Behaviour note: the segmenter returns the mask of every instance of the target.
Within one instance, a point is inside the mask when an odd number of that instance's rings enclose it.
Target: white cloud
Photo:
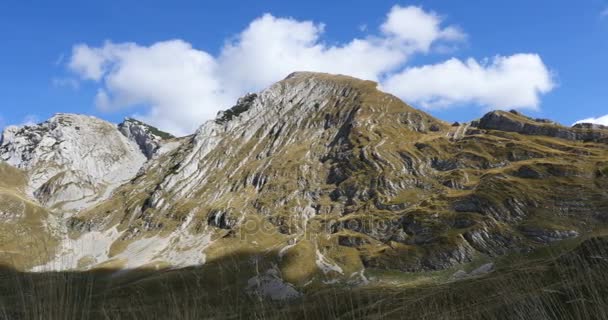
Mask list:
[[[110,58],[107,54],[107,50],[92,50],[86,45],[81,44],[74,46],[71,58],[70,57],[69,68],[76,72],[85,79],[94,80],[100,80],[104,73],[104,69],[103,68],[106,60]]]
[[[100,109],[110,111],[137,105],[145,105],[151,108],[139,118],[177,134],[190,133],[205,120],[211,118],[220,110],[229,107],[243,92],[259,90],[297,70],[318,71],[347,74],[362,78],[379,81],[384,74],[394,71],[405,63],[412,53],[426,51],[432,42],[459,40],[454,35],[455,27],[441,28],[441,19],[433,13],[428,13],[416,7],[393,7],[379,36],[355,39],[343,44],[329,45],[322,42],[323,24],[286,18],[279,18],[266,14],[255,20],[231,41],[227,42],[217,57],[194,48],[188,43],[181,40],[158,42],[148,47],[130,43],[117,44],[109,42],[98,48],[83,44],[75,45],[68,67],[82,78],[100,82],[96,103]],[[395,16],[401,12],[407,13],[407,17],[427,23],[427,34],[416,36],[416,25],[397,25]]]
[[[403,98],[409,102],[428,108],[438,108],[454,105],[471,103],[491,108],[520,108],[537,109],[540,102],[540,95],[549,92],[554,86],[551,74],[538,55],[534,54],[516,54],[508,57],[498,56],[490,60],[479,62],[471,58],[463,61],[454,58],[439,64],[408,68],[401,72],[390,77],[383,85],[385,89]]]
[[[365,79],[378,80],[381,75],[396,68],[405,62],[411,53],[418,50],[394,37],[371,37],[363,39],[355,39],[345,44],[329,47],[320,41],[325,25],[313,23],[309,21],[301,22],[291,19],[276,18],[269,13],[252,22],[234,41],[227,43],[218,59],[224,83],[237,90],[254,90],[278,80],[292,72],[300,70],[347,74]]]
[[[81,78],[99,82],[96,104],[101,110],[110,111],[137,106],[147,106],[146,111],[136,117],[178,135],[192,132],[205,120],[213,118],[218,111],[230,107],[240,95],[248,91],[257,91],[283,78],[293,71],[318,71],[344,74],[380,82],[389,79],[385,86],[398,95],[409,92],[397,81],[406,77],[411,68],[398,75],[413,54],[424,53],[446,46],[452,46],[467,36],[455,26],[443,26],[441,16],[417,7],[395,7],[391,9],[376,35],[331,45],[322,41],[325,25],[308,21],[300,21],[290,18],[279,18],[266,14],[252,21],[247,28],[228,41],[216,57],[192,47],[189,43],[179,40],[158,42],[149,46],[143,46],[133,43],[105,43],[98,48],[83,44],[74,46],[68,67]],[[515,89],[506,85],[496,88],[509,91],[493,94],[508,97],[516,94],[533,92],[534,105],[538,104],[538,94],[549,90],[546,85],[537,90],[534,83],[525,85],[530,78],[546,76],[546,69],[538,57],[542,70],[535,64],[521,65],[515,74],[508,73],[514,78],[523,76]],[[486,99],[489,94],[478,92],[474,100],[492,105],[497,99]]]
[[[99,48],[92,48],[85,45],[75,46],[70,67],[84,78],[102,81],[103,85],[98,90],[96,97],[96,104],[102,111],[110,111],[138,105],[150,106],[149,112],[136,117],[175,133],[182,134],[191,132],[206,119],[212,118],[219,108],[224,108],[234,100],[223,92],[217,73],[217,64],[214,58],[205,52],[192,48],[190,44],[180,40],[157,42],[147,48],[133,43],[119,44],[108,42]]]
[[[382,24],[381,29],[385,34],[394,36],[406,42],[421,51],[426,52],[430,49],[432,43],[439,39],[448,40],[462,40],[466,38],[466,35],[456,27],[452,26],[441,29],[441,18],[433,12],[426,12],[420,7],[411,6],[409,7],[401,7],[397,5],[392,8],[387,17],[387,20]]]
[[[608,115],[604,115],[606,116],[603,116],[595,118],[588,118],[581,120],[575,122],[575,124],[582,123],[590,123],[603,125],[608,126]]]

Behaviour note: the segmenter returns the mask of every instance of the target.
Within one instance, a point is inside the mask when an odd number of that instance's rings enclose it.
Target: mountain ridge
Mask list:
[[[605,128],[584,126],[569,128],[512,112],[494,111],[471,123],[450,125],[408,105],[393,96],[379,91],[374,82],[327,74],[298,72],[258,93],[244,96],[235,106],[202,125],[193,135],[180,138],[148,136],[153,131],[132,120],[112,128],[137,159],[137,170],[132,170],[108,197],[58,219],[61,231],[55,231],[53,247],[38,265],[22,266],[37,271],[98,268],[179,267],[205,264],[242,251],[261,256],[265,262],[259,282],[299,287],[311,282],[346,281],[366,283],[365,270],[380,269],[413,272],[443,270],[513,252],[525,252],[557,241],[591,233],[595,225],[603,224],[607,201],[608,151]],[[0,142],[5,151],[16,145],[14,136]],[[3,151],[0,155],[18,164],[17,152]],[[48,217],[61,216],[62,208],[49,207]],[[56,187],[43,193],[57,195]],[[263,287],[250,290],[265,292]],[[571,189],[581,193],[573,196]]]

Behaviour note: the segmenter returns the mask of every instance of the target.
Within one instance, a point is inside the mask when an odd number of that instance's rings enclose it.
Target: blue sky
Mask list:
[[[3,0],[0,4],[0,126],[43,120],[58,112],[86,113],[116,122],[126,116],[134,115],[178,134],[187,133],[218,110],[228,108],[235,98],[249,90],[258,90],[281,78],[293,68],[348,73],[380,81],[383,89],[396,94],[411,104],[447,121],[467,121],[478,117],[489,109],[516,107],[533,116],[547,117],[569,125],[576,121],[608,114],[608,65],[605,61],[608,49],[608,1],[466,1],[429,1],[407,2],[378,0],[324,1],[145,1],[64,1],[50,2]],[[437,23],[435,33],[429,34],[403,22],[405,17]],[[354,49],[353,39],[361,40],[366,49]],[[268,47],[277,49],[263,58]],[[353,58],[352,64],[335,64]]]

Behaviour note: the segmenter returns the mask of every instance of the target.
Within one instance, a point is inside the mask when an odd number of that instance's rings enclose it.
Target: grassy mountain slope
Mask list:
[[[581,239],[554,244],[526,255],[510,254],[498,259],[496,270],[491,273],[456,281],[440,272],[423,272],[396,280],[364,286],[328,285],[310,290],[306,296],[287,302],[273,302],[248,295],[237,284],[245,259],[229,258],[200,267],[161,272],[143,270],[118,276],[111,269],[85,272],[25,273],[6,270],[0,270],[0,319],[89,319],[286,319],[531,319],[608,319],[607,300],[608,279],[605,270],[608,244],[605,235],[595,235]]]
[[[0,162],[0,241],[1,245],[0,256],[0,262],[22,269],[28,269],[49,259],[54,253],[57,240],[52,228],[47,224],[51,223],[48,210],[28,198],[25,193],[26,176],[24,172]]]
[[[261,318],[335,316],[351,318],[412,315],[416,319],[437,319],[458,317],[499,318],[505,308],[531,319],[551,318],[557,314],[574,318],[605,311],[593,303],[603,303],[601,284],[606,280],[591,261],[603,259],[604,242],[600,232],[606,228],[608,205],[608,129],[583,127],[569,128],[541,119],[532,119],[515,112],[496,111],[470,123],[449,125],[409,106],[393,96],[377,90],[375,83],[342,76],[313,73],[295,73],[261,92],[243,97],[235,107],[204,124],[194,135],[172,141],[176,146],[152,157],[132,180],[116,189],[111,198],[58,222],[68,233],[63,239],[45,240],[54,251],[39,254],[36,271],[70,270],[74,272],[46,274],[60,282],[68,279],[94,293],[85,302],[96,312],[124,314],[126,306],[135,305],[133,319],[170,310],[185,318],[198,318],[202,307],[213,317],[253,314]],[[21,172],[8,173],[13,181],[0,188],[14,199],[19,193]],[[28,201],[36,224],[45,219],[45,210]],[[44,275],[13,273],[36,286],[37,281],[46,281]],[[27,240],[28,234],[23,232],[10,236],[16,244]],[[291,301],[277,310],[273,300]],[[236,310],[224,305],[227,296]],[[32,267],[23,261],[17,268]],[[577,271],[590,269],[586,276]],[[481,269],[480,277],[470,276]]]
[[[207,262],[238,252],[277,252],[272,261],[277,264],[284,279],[301,285],[315,279],[358,277],[363,268],[408,271],[433,271],[495,257],[510,252],[526,252],[549,243],[586,234],[605,222],[608,148],[602,141],[557,138],[554,131],[511,130],[506,126],[489,129],[491,122],[451,126],[409,106],[392,96],[377,90],[374,83],[348,77],[298,72],[252,98],[243,100],[229,120],[207,123],[180,147],[149,164],[147,171],[121,190],[115,198],[78,216],[81,225],[87,222],[109,228],[117,223],[121,236],[113,243],[109,257],[120,257],[152,239],[166,239],[169,244],[150,251],[151,260],[167,264],[168,251],[176,249],[203,255]],[[512,113],[498,112],[509,120],[567,131],[571,129]]]

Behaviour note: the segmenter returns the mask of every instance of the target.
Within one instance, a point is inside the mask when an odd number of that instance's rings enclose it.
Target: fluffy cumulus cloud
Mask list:
[[[390,11],[385,22],[381,26],[381,30],[386,34],[392,35],[408,43],[418,50],[427,52],[435,41],[442,39],[445,40],[463,40],[467,36],[455,26],[449,26],[445,28],[440,28],[441,19],[438,15],[432,12],[425,12],[421,7],[409,7],[405,8],[398,6],[394,6]]]
[[[173,40],[154,44],[148,47],[140,46],[134,43],[116,44],[109,42],[98,48],[92,48],[86,45],[74,46],[70,67],[84,78],[102,82],[96,96],[96,104],[101,110],[111,111],[126,107],[142,105],[149,106],[148,112],[137,117],[177,134],[191,133],[202,120],[211,118],[219,107],[224,107],[231,102],[224,92],[217,77],[217,62],[213,57],[202,51],[192,48],[190,44],[180,40]]]
[[[588,118],[581,120],[578,121],[574,124],[579,123],[590,123],[603,125],[608,126],[608,115],[605,115],[600,117],[594,118]]]
[[[267,85],[294,71],[301,70],[348,74],[362,78],[377,80],[381,74],[393,69],[407,59],[410,51],[415,50],[409,44],[391,36],[362,39],[355,39],[348,43],[336,46],[327,46],[320,41],[325,26],[308,22],[301,22],[291,19],[277,18],[267,14],[252,22],[235,40],[224,47],[218,60],[225,82],[237,90],[251,90]]]
[[[546,93],[552,89],[554,85],[549,71],[537,54],[516,54],[508,57],[498,56],[492,59],[479,62],[472,58],[462,61],[454,58],[439,64],[408,68],[388,78],[384,85],[385,89],[413,103],[428,108],[444,107],[458,104],[473,103],[490,108],[510,108],[517,107],[534,109],[538,108],[540,94]]]
[[[290,18],[281,18],[266,14],[252,21],[247,28],[228,41],[216,56],[194,48],[187,42],[180,40],[163,41],[147,46],[130,43],[106,43],[97,48],[84,44],[75,45],[67,66],[82,80],[94,81],[99,84],[96,102],[99,109],[110,111],[137,106],[145,106],[147,111],[136,117],[176,134],[190,133],[205,120],[213,118],[218,111],[230,107],[241,94],[259,90],[295,71],[302,70],[345,74],[380,82],[384,88],[408,100],[430,106],[440,100],[443,106],[455,103],[470,102],[499,107],[534,107],[538,105],[539,94],[546,92],[552,87],[549,73],[538,56],[525,55],[497,58],[491,63],[478,63],[473,60],[462,62],[451,60],[439,65],[415,68],[406,68],[410,57],[415,54],[425,54],[443,46],[457,44],[468,37],[458,27],[445,24],[441,16],[414,6],[404,7],[396,6],[391,9],[375,34],[332,45],[323,42],[324,25],[310,21],[300,21]],[[466,91],[458,96],[449,85],[438,85],[436,81],[441,68],[453,68],[454,77],[462,76],[481,84],[465,86]],[[424,87],[422,93],[411,88],[423,87],[420,82],[428,83],[432,88]],[[413,79],[417,76],[431,79]]]

